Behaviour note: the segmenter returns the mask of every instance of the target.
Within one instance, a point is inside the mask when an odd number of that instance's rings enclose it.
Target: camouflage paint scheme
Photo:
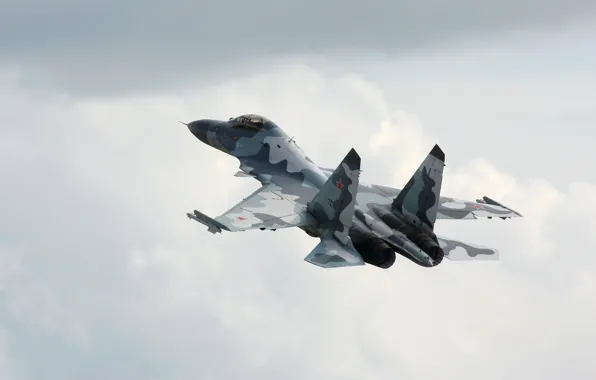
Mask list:
[[[475,202],[440,196],[445,155],[439,146],[435,145],[403,189],[359,182],[361,158],[353,148],[335,169],[326,169],[315,164],[281,128],[267,118],[257,115],[244,115],[227,121],[204,119],[186,124],[193,135],[206,144],[235,157],[240,161],[238,177],[254,177],[263,186],[220,216],[213,219],[195,210],[187,216],[207,226],[211,233],[226,231],[234,232],[254,229],[271,230],[282,228],[299,227],[311,236],[319,238],[320,242],[306,258],[307,262],[326,268],[362,265],[368,263],[385,269],[393,265],[397,253],[422,266],[431,267],[438,265],[444,257],[455,260],[498,259],[497,250],[439,237],[434,232],[434,225],[437,219],[515,218],[520,214],[487,197]]]

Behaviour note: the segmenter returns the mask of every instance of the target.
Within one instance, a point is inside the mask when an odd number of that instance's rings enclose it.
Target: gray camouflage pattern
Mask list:
[[[326,268],[354,265],[361,265],[365,262],[375,264],[372,254],[366,254],[364,246],[387,247],[422,266],[430,267],[438,265],[444,256],[453,260],[498,258],[496,250],[438,237],[433,232],[436,219],[476,219],[480,217],[507,219],[521,217],[519,213],[487,197],[472,202],[440,195],[445,155],[439,146],[435,145],[403,189],[359,182],[361,158],[353,148],[335,170],[318,167],[286,133],[270,120],[258,115],[245,115],[226,121],[203,119],[186,124],[191,132],[202,142],[237,158],[240,163],[237,177],[252,177],[261,183],[262,187],[221,215],[213,219],[195,210],[186,216],[207,226],[210,232],[219,233],[224,230],[234,232],[256,229],[267,230],[296,227],[322,240],[304,260]]]
[[[440,237],[438,237],[439,243],[444,252],[446,257],[453,261],[466,261],[471,259],[478,260],[498,260],[499,256],[499,252],[494,249],[481,246]]]
[[[318,228],[324,228],[333,231],[335,237],[344,245],[348,243],[349,235],[349,230],[351,226],[355,209],[358,189],[361,158],[353,148],[346,156],[338,167],[327,179],[320,191],[317,192],[312,201],[307,204],[307,210],[308,214],[313,216],[318,223]]]
[[[413,223],[421,224],[432,231],[436,220],[438,206],[437,199],[441,188],[444,163],[445,156],[439,146],[435,145],[403,189],[399,193],[393,202],[393,207],[400,211],[405,217]]]
[[[350,240],[345,246],[329,235],[320,240],[321,241],[305,259],[308,262],[323,268],[331,268],[351,266],[356,266],[365,265],[364,261],[360,255],[355,249]]]

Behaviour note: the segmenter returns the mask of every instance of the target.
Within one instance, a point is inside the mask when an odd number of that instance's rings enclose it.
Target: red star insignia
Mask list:
[[[481,209],[484,207],[480,205],[475,204],[477,205],[473,205],[473,207],[475,207],[477,209]]]
[[[237,217],[238,220],[247,220],[243,217]]]
[[[341,190],[343,188],[343,184],[341,178],[336,183],[337,188]]]

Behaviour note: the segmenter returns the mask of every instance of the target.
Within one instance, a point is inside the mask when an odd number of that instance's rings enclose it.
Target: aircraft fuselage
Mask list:
[[[285,176],[285,180],[302,189],[304,198],[308,202],[314,197],[330,176],[331,171],[317,166],[292,139],[279,127],[268,119],[254,115],[225,121],[205,119],[192,122],[187,125],[192,134],[204,143],[240,160],[242,170],[266,184],[268,176],[275,174]],[[390,200],[380,187],[374,187],[360,183],[356,204],[356,210],[350,230],[350,237],[354,245],[366,262],[384,268],[390,267],[395,261],[395,252],[422,266],[429,267],[438,265],[443,258],[443,253],[432,230],[421,226],[414,226],[398,210],[392,209]],[[300,226],[310,236],[321,237],[322,231],[317,224]]]

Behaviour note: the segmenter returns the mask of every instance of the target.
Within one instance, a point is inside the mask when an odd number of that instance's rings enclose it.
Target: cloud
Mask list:
[[[575,182],[562,189],[541,178],[521,178],[501,171],[494,156],[468,156],[464,165],[449,166],[444,180],[445,194],[462,197],[492,196],[524,214],[525,219],[442,222],[437,227],[440,234],[499,248],[503,259],[496,263],[449,263],[429,270],[400,259],[388,272],[372,267],[324,271],[302,261],[317,241],[296,230],[213,235],[183,215],[194,208],[216,216],[258,186],[255,181],[233,177],[238,162],[198,142],[178,121],[210,116],[222,119],[245,112],[259,112],[278,122],[318,164],[334,167],[352,145],[363,155],[363,180],[401,187],[441,133],[423,128],[416,116],[388,105],[384,90],[357,77],[326,77],[312,67],[297,65],[185,93],[183,100],[165,95],[106,100],[85,100],[31,96],[14,85],[14,76],[4,77],[0,99],[5,105],[0,140],[0,173],[6,180],[0,191],[2,215],[0,222],[0,324],[4,329],[0,346],[13,379],[140,379],[249,378],[326,379],[435,378],[438,372],[446,379],[559,378],[566,373],[577,379],[593,379],[596,369],[588,355],[596,334],[592,321],[596,316],[593,245],[596,190],[594,183]],[[448,154],[463,155],[454,144]]]
[[[278,2],[253,1],[249,3],[222,1],[205,1],[193,3],[173,2],[123,3],[112,0],[99,3],[67,1],[24,1],[5,4],[0,20],[0,64],[26,69],[22,82],[37,89],[65,89],[71,92],[90,94],[116,94],[123,91],[143,92],[148,89],[163,88],[177,89],[191,80],[213,78],[217,75],[245,75],[255,62],[269,62],[276,57],[310,54],[337,55],[357,55],[364,51],[384,55],[407,54],[456,42],[473,40],[513,30],[522,31],[535,28],[556,29],[569,22],[594,16],[596,5],[592,0],[563,1],[559,0],[540,1],[532,0],[477,2],[466,0],[446,2],[434,0],[412,1],[376,0],[365,5],[331,0],[322,1]]]

